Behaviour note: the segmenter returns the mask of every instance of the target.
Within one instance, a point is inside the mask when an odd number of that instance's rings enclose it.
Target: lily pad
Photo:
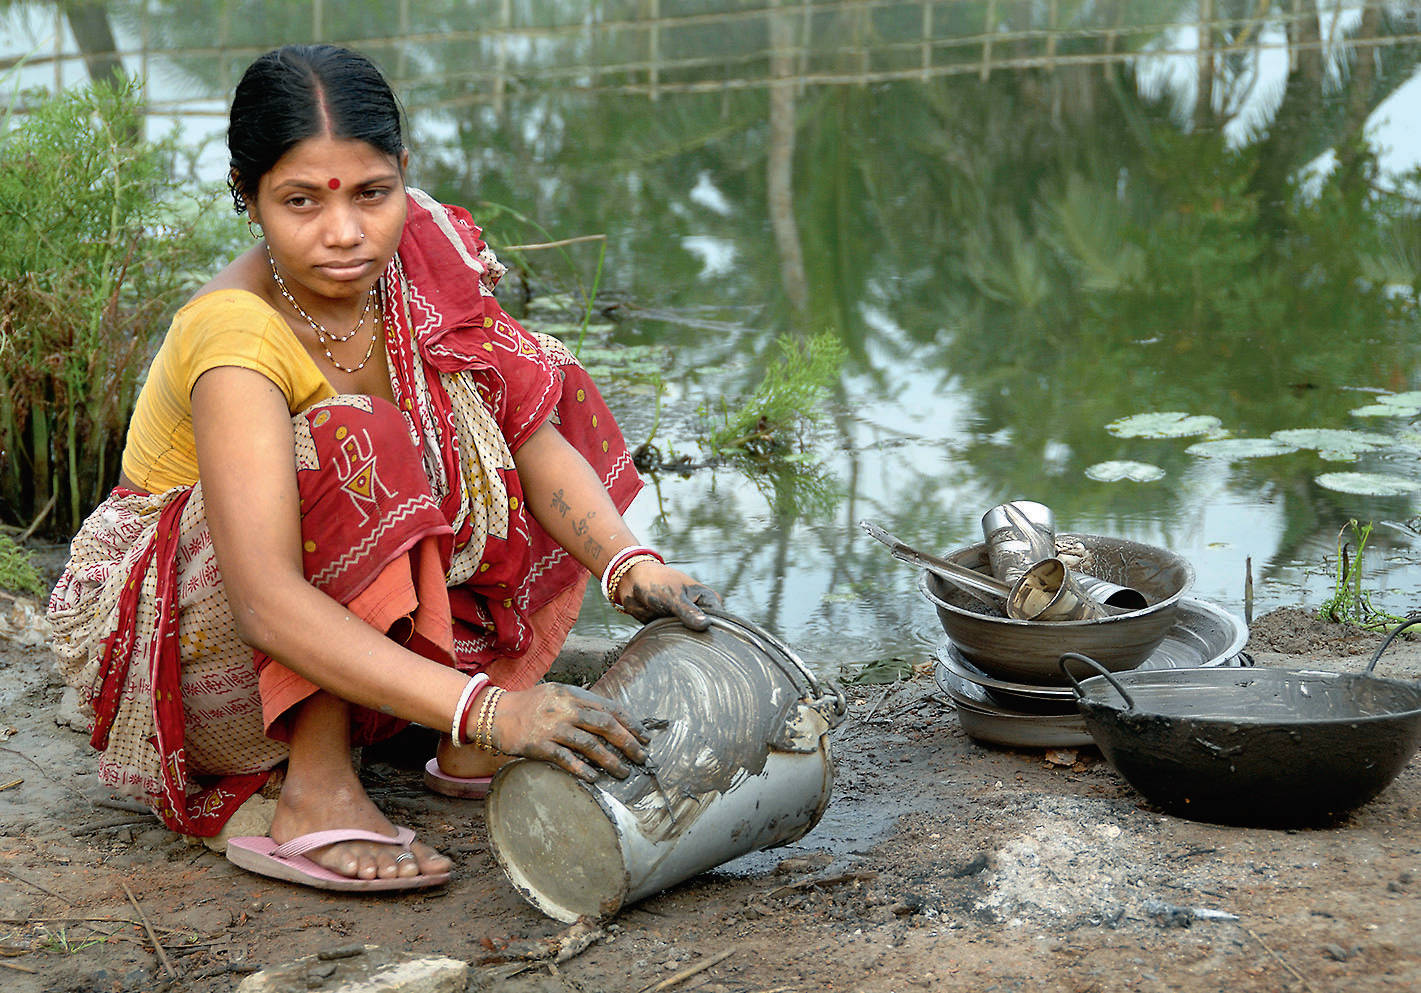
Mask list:
[[[1166,474],[1162,468],[1151,464],[1126,460],[1115,460],[1095,464],[1085,469],[1085,475],[1091,479],[1103,482],[1150,482],[1163,478]]]
[[[1404,409],[1410,413],[1421,413],[1421,391],[1409,391],[1400,393],[1379,395],[1375,398],[1377,404]]]
[[[1353,409],[1350,414],[1356,417],[1405,417],[1421,412],[1421,408],[1413,408],[1397,406],[1384,403],[1376,403]]]
[[[1403,496],[1421,491],[1421,482],[1409,478],[1391,474],[1342,472],[1319,475],[1315,480],[1322,487],[1338,492],[1369,496]]]
[[[1296,445],[1272,438],[1230,438],[1199,442],[1189,446],[1186,450],[1188,454],[1200,457],[1230,460],[1268,457],[1291,453],[1298,450]]]
[[[1271,438],[1300,448],[1317,450],[1323,458],[1338,461],[1350,461],[1355,459],[1357,453],[1385,447],[1394,443],[1389,436],[1378,433],[1340,429],[1319,428],[1315,429],[1289,429],[1272,432]]]
[[[1106,424],[1106,430],[1117,437],[1174,438],[1213,434],[1221,430],[1222,424],[1218,418],[1208,415],[1192,415],[1185,412],[1155,412],[1131,415]]]

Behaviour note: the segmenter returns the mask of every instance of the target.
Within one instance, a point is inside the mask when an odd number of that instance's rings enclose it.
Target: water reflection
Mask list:
[[[1120,439],[1105,424],[1147,410],[1214,415],[1237,438],[1302,427],[1359,427],[1402,435],[1413,417],[1364,422],[1350,414],[1369,394],[1418,386],[1416,291],[1421,284],[1421,224],[1364,139],[1370,113],[1412,76],[1421,53],[1404,16],[1369,1],[1327,38],[1386,40],[1358,47],[1321,41],[1317,2],[1288,5],[1297,15],[1256,23],[1223,10],[1201,35],[1190,3],[967,3],[836,6],[838,21],[755,19],[708,21],[670,62],[611,72],[609,34],[564,51],[562,83],[518,89],[497,75],[496,54],[454,1],[420,10],[417,40],[372,39],[368,46],[401,80],[415,127],[415,183],[473,208],[497,247],[600,233],[607,240],[510,256],[530,326],[575,322],[581,314],[536,309],[560,289],[591,285],[604,250],[589,346],[655,348],[660,373],[610,376],[607,393],[630,441],[699,456],[703,411],[750,394],[784,331],[836,333],[848,354],[829,427],[811,441],[819,473],[784,464],[750,476],[734,467],[652,475],[630,518],[679,565],[723,589],[731,606],[829,665],[926,651],[940,634],[912,572],[854,526],[869,516],[914,546],[944,551],[980,540],[979,515],[1001,500],[1023,496],[1051,504],[1061,528],[1162,544],[1191,559],[1200,595],[1241,614],[1245,561],[1251,558],[1258,608],[1324,598],[1338,531],[1349,520],[1402,520],[1418,512],[1413,499],[1352,497],[1319,488],[1313,477],[1340,468],[1309,451],[1233,463],[1187,455],[1190,439]],[[189,4],[147,3],[144,26],[174,47],[194,47],[218,22],[230,49],[174,61],[186,78],[220,90],[251,49],[306,36],[312,7],[281,4],[285,26],[242,15],[243,5],[211,0],[198,18]],[[1364,579],[1391,611],[1405,612],[1421,579],[1412,532],[1378,527]],[[1288,56],[1268,130],[1240,144],[1241,103],[1265,57]],[[1157,85],[1165,73],[1119,56],[1179,47],[1186,34],[1219,50],[1184,88]],[[1084,475],[1093,463],[1133,458],[1165,470],[1158,483],[1098,483]],[[326,11],[325,36],[358,42],[375,6],[358,2]],[[1417,449],[1400,443],[1342,467],[1416,476]],[[557,69],[552,42],[530,34],[501,58]],[[1330,147],[1337,168],[1299,201],[1299,169]],[[904,39],[934,14],[923,57]],[[639,24],[620,43],[648,51],[651,29]],[[869,66],[858,85],[811,84]],[[1047,50],[1087,61],[1027,66]],[[867,46],[874,37],[897,39],[879,63]],[[589,599],[590,623],[623,623]],[[560,4],[528,5],[556,25]],[[138,10],[111,4],[121,24]],[[971,56],[971,75],[948,69]]]

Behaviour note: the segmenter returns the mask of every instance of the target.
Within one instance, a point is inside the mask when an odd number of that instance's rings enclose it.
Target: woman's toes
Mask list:
[[[416,857],[412,860],[406,860],[405,865],[416,865],[418,874],[433,875],[442,874],[450,872],[454,866],[452,860],[426,845],[417,842],[411,845],[411,852]]]

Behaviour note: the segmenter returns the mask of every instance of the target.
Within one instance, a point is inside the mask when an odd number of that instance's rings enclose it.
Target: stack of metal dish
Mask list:
[[[1057,534],[1049,507],[1017,500],[991,509],[982,519],[985,542],[925,561],[919,588],[936,609],[946,636],[938,651],[937,680],[956,707],[964,730],[976,739],[1012,746],[1053,748],[1091,743],[1075,694],[1058,662],[1065,652],[1089,656],[1107,671],[1195,668],[1237,664],[1247,639],[1247,626],[1217,607],[1185,596],[1195,576],[1186,559],[1165,549],[1127,540],[1084,534]],[[988,575],[1013,584],[1009,596],[983,595],[975,576]],[[1044,611],[1030,605],[1032,584],[1055,598]],[[1101,595],[1127,594],[1122,603]]]
[[[1074,747],[1093,743],[1077,706],[1075,691],[1068,683],[1027,682],[985,669],[996,668],[989,661],[985,667],[970,660],[948,636],[939,643],[935,676],[937,683],[954,704],[966,734],[977,740],[1005,746],[1033,748]],[[1133,668],[1142,671],[1243,665],[1248,631],[1242,620],[1205,601],[1182,596],[1178,602],[1174,623],[1148,655]]]

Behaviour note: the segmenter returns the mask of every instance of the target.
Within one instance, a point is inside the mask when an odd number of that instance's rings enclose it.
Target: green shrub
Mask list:
[[[49,591],[45,582],[36,569],[29,554],[7,535],[0,533],[0,590],[15,593],[30,594],[42,600],[47,598]]]
[[[153,142],[141,139],[140,96],[132,86],[97,85],[53,95],[26,94],[29,111],[0,120],[0,335],[0,516],[26,525],[55,504],[44,525],[50,533],[68,534],[115,482],[122,441],[137,389],[168,316],[187,293],[207,278],[216,258],[231,248],[238,226],[220,210],[202,206],[175,176],[176,138]]]

